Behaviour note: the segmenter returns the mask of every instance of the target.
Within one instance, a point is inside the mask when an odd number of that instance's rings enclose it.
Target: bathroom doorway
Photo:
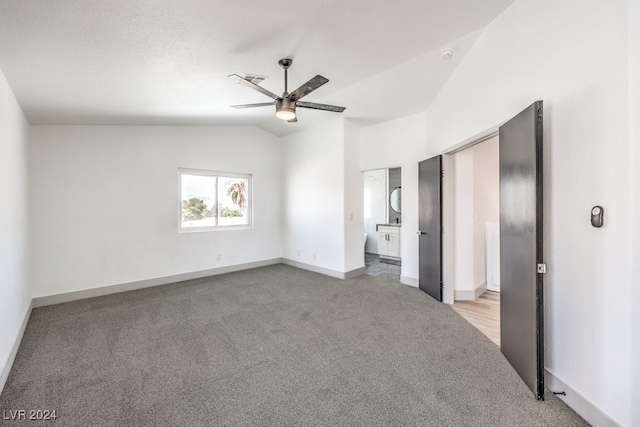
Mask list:
[[[364,220],[364,245],[366,274],[377,276],[400,282],[402,256],[401,249],[402,205],[401,167],[371,170],[363,172]]]

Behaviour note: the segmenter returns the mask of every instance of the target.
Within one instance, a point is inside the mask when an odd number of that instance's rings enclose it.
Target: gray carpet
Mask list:
[[[37,425],[78,426],[338,425],[507,426],[581,426],[587,424],[548,391],[546,401],[538,402],[499,352],[499,348],[447,306],[438,303],[419,290],[366,274],[352,280],[340,280],[282,265],[267,267],[36,309],[32,315],[0,403],[0,423],[26,426],[29,422],[2,420],[3,410],[56,409],[56,422],[32,422]]]

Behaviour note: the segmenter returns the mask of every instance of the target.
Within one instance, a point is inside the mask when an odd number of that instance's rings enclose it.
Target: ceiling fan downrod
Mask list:
[[[288,94],[288,69],[292,64],[292,59],[288,58],[282,58],[278,63],[284,70],[284,84],[285,92],[283,96],[285,98]]]

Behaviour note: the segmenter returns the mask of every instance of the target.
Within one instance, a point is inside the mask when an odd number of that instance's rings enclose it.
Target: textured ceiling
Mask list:
[[[0,65],[31,124],[210,124],[255,125],[280,136],[297,131],[334,117],[336,113],[300,109],[298,123],[288,124],[276,119],[272,108],[233,110],[228,105],[270,101],[264,96],[226,78],[231,73],[269,76],[261,85],[279,95],[283,90],[283,73],[276,62],[285,56],[295,59],[289,74],[290,91],[318,73],[331,81],[307,97],[305,101],[334,103],[348,108],[342,115],[367,125],[425,109],[477,37],[482,29],[514,0],[315,0],[225,1],[203,0],[4,0],[0,2]],[[439,58],[442,47],[451,47],[455,54],[448,62]]]

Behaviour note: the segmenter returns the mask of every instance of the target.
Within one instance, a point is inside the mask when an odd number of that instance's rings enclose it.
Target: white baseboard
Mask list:
[[[483,284],[473,290],[454,290],[454,300],[460,300],[473,301],[475,300],[486,291],[486,286],[483,282]]]
[[[283,257],[282,262],[283,264],[291,266],[305,270],[314,272],[322,274],[331,277],[342,279],[349,279],[364,274],[366,270],[364,266],[360,268],[346,272],[342,272],[330,269],[289,259]]]
[[[0,394],[1,394],[8,378],[20,345],[29,319],[32,311],[33,302],[31,302],[26,309],[24,315],[22,323],[20,328],[15,339],[11,350],[7,358],[0,369]]]
[[[500,288],[499,286],[487,285],[487,289],[488,291],[497,292],[499,293],[500,292]]]
[[[555,395],[565,403],[590,424],[595,427],[621,427],[618,423],[613,420],[594,404],[552,373],[547,369],[545,369],[545,383],[547,388],[553,392],[565,392],[567,396],[559,395]]]
[[[400,281],[402,284],[414,287],[418,287],[418,279],[406,276],[401,276],[400,279]]]
[[[462,291],[458,290],[454,290],[454,300],[458,301],[463,300],[475,300],[475,293],[474,291],[466,290]]]
[[[282,263],[282,258],[275,258],[266,260],[234,265],[162,277],[106,286],[90,289],[33,298],[32,304],[34,308],[101,296],[140,289],[167,284],[222,274]]]
[[[365,267],[363,267],[346,272],[341,272],[295,261],[289,259],[275,258],[266,260],[222,267],[168,276],[106,286],[95,288],[45,296],[36,297],[31,301],[34,308],[68,302],[146,288],[161,285],[233,272],[282,263],[299,268],[320,273],[332,277],[343,279],[347,279],[359,276],[365,273]]]
[[[360,267],[362,268],[355,269],[344,273],[345,277],[345,279],[349,279],[357,277],[366,273],[366,267]]]

